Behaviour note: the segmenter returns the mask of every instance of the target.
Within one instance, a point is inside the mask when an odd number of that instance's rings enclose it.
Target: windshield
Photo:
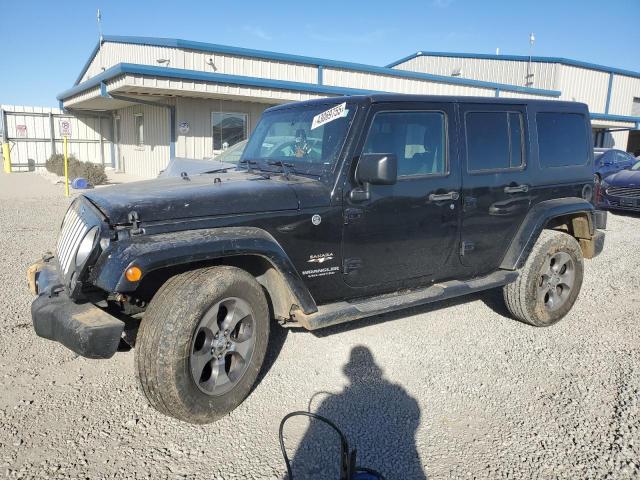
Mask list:
[[[636,162],[631,168],[631,170],[636,170],[634,171],[640,170],[640,161]]]
[[[249,141],[242,157],[242,161],[261,168],[271,169],[275,167],[282,170],[290,169],[297,173],[305,173],[321,175],[332,170],[344,142],[356,110],[355,105],[344,102],[340,104],[327,104],[307,106],[299,106],[264,113]]]

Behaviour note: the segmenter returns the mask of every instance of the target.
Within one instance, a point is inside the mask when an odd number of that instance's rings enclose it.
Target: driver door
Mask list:
[[[365,287],[396,283],[414,279],[435,280],[446,277],[450,264],[458,262],[460,195],[461,184],[454,133],[454,103],[415,103],[403,102],[395,104],[378,104],[372,108],[367,123],[366,133],[360,141],[355,162],[361,153],[394,153],[398,161],[398,181],[393,185],[371,185],[369,198],[361,201],[351,200],[350,191],[360,187],[352,176],[345,190],[345,222],[343,237],[344,280],[351,287]]]

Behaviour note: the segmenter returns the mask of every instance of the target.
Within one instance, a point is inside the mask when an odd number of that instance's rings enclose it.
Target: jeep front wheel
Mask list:
[[[565,233],[551,230],[543,230],[532,250],[516,281],[503,288],[505,303],[512,315],[517,319],[535,326],[549,326],[560,320],[569,312],[576,300],[580,291],[583,279],[583,260],[581,248],[575,238]]]
[[[265,356],[269,335],[269,309],[262,288],[249,273],[234,267],[221,266],[195,270],[177,275],[168,280],[155,295],[144,316],[137,337],[135,357],[137,374],[141,388],[149,403],[160,412],[188,422],[201,424],[213,422],[231,411],[243,401],[254,385]]]

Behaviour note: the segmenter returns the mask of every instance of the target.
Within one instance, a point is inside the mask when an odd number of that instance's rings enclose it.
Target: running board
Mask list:
[[[299,310],[293,312],[292,319],[307,330],[314,330],[371,316],[390,312],[447,299],[506,285],[516,280],[518,273],[514,271],[499,270],[489,275],[466,281],[454,280],[435,284],[429,287],[402,292],[400,291],[359,300],[338,302],[319,306],[318,311],[311,314],[305,314]]]

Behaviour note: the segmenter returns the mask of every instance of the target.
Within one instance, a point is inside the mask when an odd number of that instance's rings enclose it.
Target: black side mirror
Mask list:
[[[395,154],[389,153],[370,153],[361,155],[356,170],[356,180],[364,184],[381,185],[388,185],[395,184],[397,180],[397,158]]]

